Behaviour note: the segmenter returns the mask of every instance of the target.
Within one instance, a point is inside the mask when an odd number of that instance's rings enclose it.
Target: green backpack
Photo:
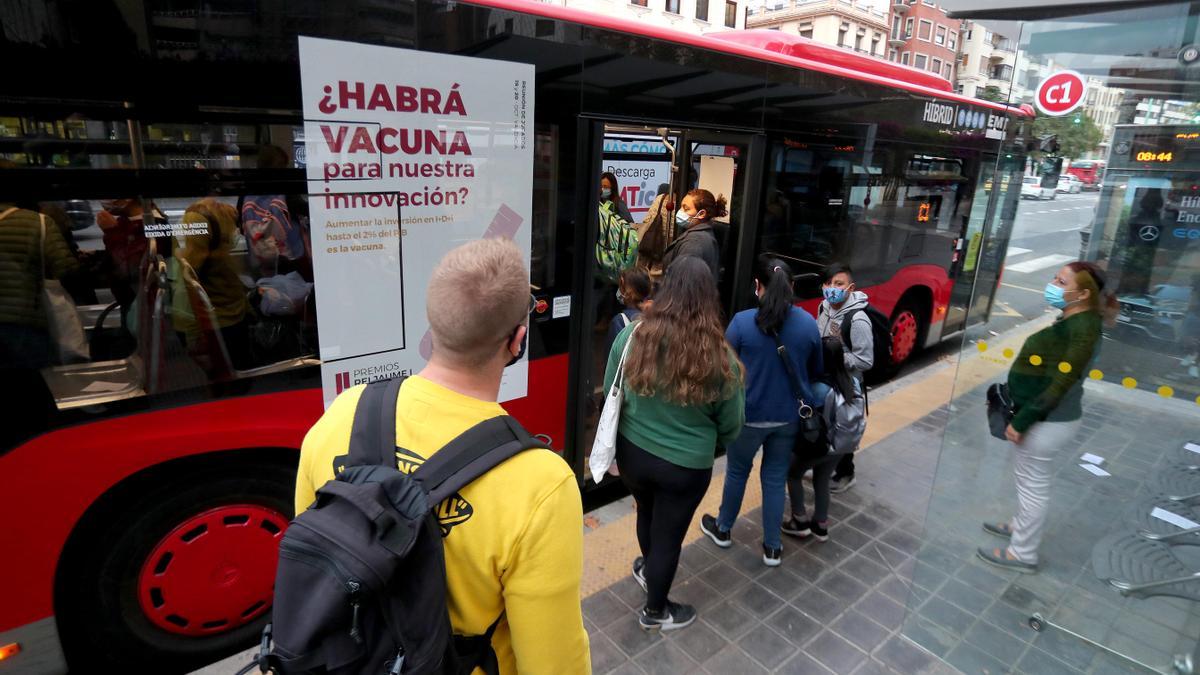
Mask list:
[[[595,251],[599,276],[616,283],[621,272],[636,264],[639,237],[634,225],[620,216],[611,202],[602,202],[599,207],[599,228]]]

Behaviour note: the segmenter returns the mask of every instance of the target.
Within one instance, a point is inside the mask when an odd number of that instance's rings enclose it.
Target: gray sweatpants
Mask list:
[[[1014,469],[1017,497],[1017,512],[1011,521],[1012,535],[1008,549],[1014,557],[1023,562],[1034,564],[1038,562],[1037,551],[1042,538],[1049,509],[1054,461],[1063,448],[1078,434],[1082,420],[1067,422],[1039,422],[1030,427],[1020,445],[1015,445]]]

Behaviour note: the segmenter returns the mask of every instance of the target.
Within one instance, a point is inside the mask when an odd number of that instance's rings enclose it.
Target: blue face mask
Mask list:
[[[1065,309],[1069,303],[1065,298],[1065,291],[1060,287],[1052,283],[1048,283],[1045,288],[1044,293],[1044,300],[1052,307],[1058,309]]]
[[[691,219],[681,208],[676,214],[676,222],[681,225],[685,225],[689,223]]]
[[[602,199],[606,199],[606,200],[611,198],[611,189],[607,188],[601,188],[601,195]]]
[[[834,305],[843,303],[846,300],[847,292],[846,288],[832,287],[823,287],[823,295],[827,301]]]

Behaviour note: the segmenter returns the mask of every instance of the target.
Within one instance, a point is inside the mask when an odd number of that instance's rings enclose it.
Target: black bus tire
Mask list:
[[[101,521],[95,531],[72,548],[75,559],[63,561],[69,567],[59,585],[58,616],[69,666],[74,673],[119,669],[136,673],[151,668],[157,673],[186,673],[257,643],[270,614],[269,607],[255,611],[253,621],[204,636],[188,636],[170,632],[156,625],[142,608],[139,598],[139,586],[144,564],[157,546],[182,524],[204,513],[222,514],[221,519],[236,519],[239,511],[258,521],[261,514],[276,514],[266,519],[271,530],[292,517],[295,468],[267,463],[237,464],[232,471],[206,471],[180,476],[122,501],[119,507],[110,510],[115,519]],[[269,565],[272,584],[276,562],[273,556],[256,556],[252,564]]]
[[[923,343],[928,330],[926,325],[928,314],[925,304],[916,298],[909,295],[902,298],[893,312],[890,323],[890,332],[893,337],[893,358],[889,370],[888,377],[895,375],[901,368],[923,349]],[[906,353],[896,354],[897,347],[896,343],[897,331],[911,332],[911,346]]]

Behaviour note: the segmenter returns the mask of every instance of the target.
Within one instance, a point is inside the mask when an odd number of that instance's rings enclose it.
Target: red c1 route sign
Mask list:
[[[1055,72],[1046,78],[1039,84],[1035,98],[1035,104],[1039,111],[1049,116],[1061,116],[1071,113],[1083,103],[1086,86],[1086,82],[1081,74],[1075,71],[1065,70]]]

